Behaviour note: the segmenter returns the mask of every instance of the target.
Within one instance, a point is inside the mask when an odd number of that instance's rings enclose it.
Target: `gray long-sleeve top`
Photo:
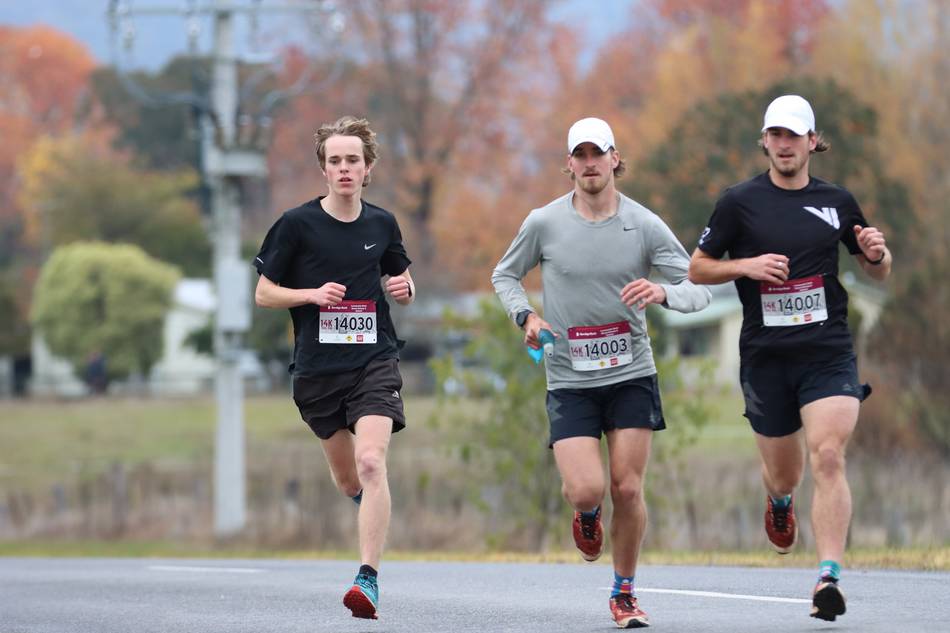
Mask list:
[[[644,312],[621,302],[620,293],[626,284],[639,278],[648,278],[655,269],[670,283],[661,284],[668,296],[664,307],[682,312],[699,311],[708,305],[712,295],[705,286],[694,285],[687,278],[689,256],[673,233],[657,215],[633,200],[619,193],[618,213],[604,221],[594,222],[585,219],[574,209],[572,192],[530,213],[492,275],[492,284],[511,319],[524,309],[533,311],[522,283],[524,276],[537,265],[541,264],[543,289],[543,316],[558,336],[554,357],[545,361],[548,389],[596,387],[654,374],[656,369],[651,350]],[[631,331],[633,363],[589,371],[577,371],[572,366],[568,342],[568,328],[609,324],[627,320]]]

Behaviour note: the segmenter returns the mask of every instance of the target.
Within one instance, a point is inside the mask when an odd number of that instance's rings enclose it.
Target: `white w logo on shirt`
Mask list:
[[[840,228],[840,224],[836,208],[832,207],[823,207],[819,209],[815,207],[805,206],[804,209],[821,219],[836,229]]]

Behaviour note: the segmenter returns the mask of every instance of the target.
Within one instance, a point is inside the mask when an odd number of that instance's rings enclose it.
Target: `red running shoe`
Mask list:
[[[583,559],[589,562],[595,561],[599,558],[603,550],[604,536],[601,519],[601,510],[599,506],[594,518],[586,518],[579,512],[575,510],[573,524],[573,536],[576,546],[581,553]]]
[[[378,587],[375,578],[362,574],[358,574],[352,586],[343,597],[343,603],[352,613],[352,617],[368,619],[377,619]]]
[[[790,552],[796,542],[797,534],[797,523],[793,507],[793,500],[790,500],[789,505],[784,509],[774,507],[771,497],[767,495],[767,508],[765,514],[765,527],[768,538],[774,550],[780,554],[786,554]]]
[[[613,597],[609,601],[611,613],[618,628],[640,628],[649,626],[649,621],[646,613],[639,608],[636,597],[626,593],[621,593]]]

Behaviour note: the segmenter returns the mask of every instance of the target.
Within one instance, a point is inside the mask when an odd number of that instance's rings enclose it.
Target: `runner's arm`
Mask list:
[[[416,297],[416,290],[408,268],[403,273],[390,277],[386,282],[385,289],[393,298],[397,303],[404,306],[408,305],[414,301]]]
[[[695,283],[706,284],[721,284],[743,277],[778,285],[787,281],[789,270],[789,261],[787,256],[776,254],[766,254],[751,258],[720,260],[706,253],[697,247],[692,256],[689,267],[689,280]]]
[[[337,305],[341,302],[346,290],[345,286],[330,281],[317,289],[297,289],[281,287],[261,273],[255,292],[255,302],[257,306],[266,308],[285,309],[310,304],[315,304],[322,307]]]
[[[891,271],[892,257],[890,252],[887,248],[883,233],[875,227],[863,227],[857,225],[853,227],[857,244],[862,253],[855,256],[862,269],[873,279],[877,281],[884,281],[889,275]]]
[[[635,280],[625,286],[621,292],[621,299],[629,306],[638,304],[639,309],[643,309],[646,303],[657,303],[665,308],[684,313],[696,312],[705,308],[711,302],[711,291],[704,286],[695,284],[688,279],[689,256],[683,246],[666,224],[656,216],[649,216],[645,229],[645,247],[648,251],[651,266],[670,282],[655,284],[646,279]]]
[[[515,321],[518,314],[523,311],[536,312],[529,302],[528,296],[522,284],[523,277],[539,263],[541,253],[536,229],[534,225],[536,219],[533,213],[528,216],[506,252],[493,271],[491,281],[498,297],[511,320]]]

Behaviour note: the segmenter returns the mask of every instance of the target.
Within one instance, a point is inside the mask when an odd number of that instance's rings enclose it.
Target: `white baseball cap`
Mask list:
[[[774,127],[785,128],[800,136],[804,135],[810,131],[815,132],[815,117],[809,102],[802,97],[797,95],[783,95],[772,101],[765,112],[764,121],[762,132]]]
[[[606,152],[610,147],[615,147],[615,142],[613,133],[610,127],[604,120],[598,118],[590,117],[579,120],[572,125],[568,134],[568,152],[573,153],[577,146],[585,142],[590,142],[599,148],[602,152]]]

